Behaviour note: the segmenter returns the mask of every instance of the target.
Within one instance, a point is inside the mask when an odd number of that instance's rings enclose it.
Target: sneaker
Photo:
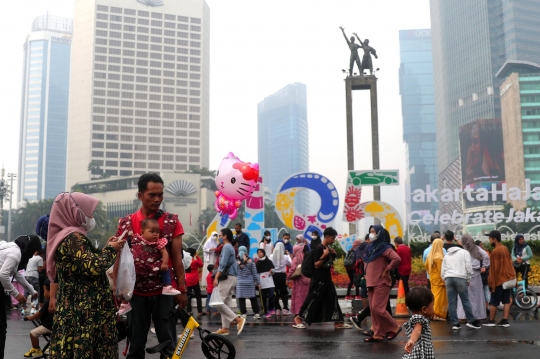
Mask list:
[[[237,325],[237,335],[240,335],[242,331],[244,328],[245,324],[247,320],[245,318],[241,318]]]
[[[468,328],[469,327],[475,329],[480,329],[482,326],[478,320],[474,320],[473,322],[470,322],[466,324]]]
[[[293,314],[289,311],[290,310],[285,309],[283,309],[282,314],[286,316]]]
[[[119,312],[118,310],[117,315],[121,316],[131,311],[132,309],[131,305],[128,303],[123,303],[120,305]]]
[[[273,313],[272,312],[274,311],[269,312],[273,314],[276,313],[275,314],[275,315],[279,315],[283,312],[279,309],[278,309]]]
[[[263,316],[266,318],[271,318],[272,316],[272,314],[268,313]]]
[[[456,324],[454,324],[452,328],[453,330],[457,330],[461,329],[461,325],[458,323]]]
[[[241,318],[246,319],[247,319],[247,314],[243,314],[242,313]]]
[[[507,319],[502,319],[498,324],[497,322],[497,326],[502,327],[509,327],[510,325]]]
[[[260,314],[255,314],[254,317],[254,319],[260,319]]]
[[[215,334],[216,334],[224,336],[228,336],[229,334],[229,330],[225,329],[220,329],[215,332],[212,333]]]
[[[272,311],[267,312],[272,315],[276,314],[276,311],[274,310],[270,310]]]
[[[166,285],[168,286],[164,286],[162,290],[162,295],[168,295],[173,296],[180,295],[181,293],[181,292],[175,289],[170,285]]]
[[[487,322],[483,324],[483,326],[490,327],[495,327],[496,325],[495,320],[488,320]]]
[[[363,299],[359,296],[356,296],[355,295],[354,300],[360,300]]]
[[[30,351],[24,354],[24,357],[29,358],[35,357],[39,357],[43,356],[43,353],[39,347],[38,349],[32,348]]]
[[[362,330],[361,323],[358,319],[358,317],[357,316],[353,316],[349,318],[354,327],[358,330]]]

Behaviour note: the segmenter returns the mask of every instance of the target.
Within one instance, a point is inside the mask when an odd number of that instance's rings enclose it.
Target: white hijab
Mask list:
[[[215,262],[215,256],[214,252],[211,252],[210,249],[216,248],[218,245],[218,233],[215,231],[211,233],[211,234],[204,245],[203,249],[204,255],[204,261],[207,263],[211,263]],[[211,260],[213,256],[214,260]]]
[[[275,246],[272,255],[272,261],[276,267],[281,265],[282,262],[284,257],[284,253],[285,249],[284,250],[284,245],[282,242],[278,242]]]

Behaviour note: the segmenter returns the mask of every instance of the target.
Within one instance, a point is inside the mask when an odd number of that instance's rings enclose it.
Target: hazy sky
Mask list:
[[[400,169],[403,180],[405,169],[405,148],[402,138],[401,104],[399,93],[399,30],[430,28],[429,0],[336,0],[332,1],[306,0],[207,0],[211,10],[211,81],[210,112],[211,126],[210,167],[215,169],[224,155],[230,150],[245,161],[255,162],[257,150],[257,104],[266,97],[292,82],[301,82],[307,85],[307,91],[310,155],[310,169],[326,176],[334,182],[343,198],[347,171],[344,75],[340,70],[348,68],[349,50],[338,27],[343,26],[348,36],[355,32],[364,40],[367,36],[380,57],[373,65],[381,69],[378,74],[381,169]],[[0,165],[4,164],[7,172],[17,172],[22,72],[22,48],[34,17],[45,14],[72,17],[73,0],[25,0],[5,3],[0,16],[3,38],[0,74],[2,120]],[[355,168],[359,170],[371,168],[371,149],[368,93],[361,94],[357,91],[354,95]],[[382,199],[398,208],[404,218],[404,186],[383,188]],[[372,189],[365,189],[362,200],[372,199]]]

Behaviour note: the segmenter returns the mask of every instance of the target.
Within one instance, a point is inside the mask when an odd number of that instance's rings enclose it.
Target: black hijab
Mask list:
[[[264,273],[269,271],[274,268],[274,265],[270,259],[266,256],[266,253],[264,249],[258,249],[257,252],[261,251],[264,253],[265,257],[264,259],[259,259],[256,263],[256,268],[258,273]]]
[[[40,238],[36,235],[24,235],[16,238],[14,242],[20,248],[21,252],[21,260],[18,267],[18,270],[25,269],[29,259],[33,256],[35,252],[41,249],[41,242]]]

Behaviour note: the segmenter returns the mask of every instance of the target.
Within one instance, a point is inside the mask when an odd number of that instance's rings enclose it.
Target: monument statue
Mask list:
[[[367,38],[363,43],[356,33],[352,34],[356,36],[356,37],[361,45],[360,47],[364,49],[364,53],[362,61],[362,67],[359,73],[363,76],[365,68],[370,70],[370,75],[373,75],[373,67],[371,55],[372,54],[377,58],[376,50],[370,46],[369,45],[369,41]]]
[[[350,59],[349,76],[353,76],[353,69],[355,61],[357,65],[360,72],[360,75],[362,75],[362,67],[358,53],[358,49],[363,47],[355,43],[355,39],[352,35],[349,41],[344,31],[344,28],[340,26],[340,28],[348,45],[350,49],[351,54],[350,55]]]

